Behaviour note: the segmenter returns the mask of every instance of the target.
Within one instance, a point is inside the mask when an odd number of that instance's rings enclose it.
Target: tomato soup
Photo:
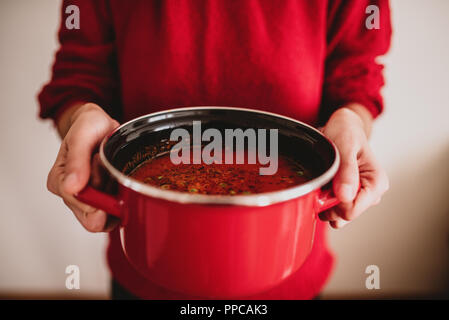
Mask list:
[[[173,164],[168,153],[146,161],[141,164],[129,174],[132,178],[153,186],[168,190],[193,193],[215,195],[245,195],[275,191],[295,186],[303,183],[311,179],[311,174],[305,170],[303,166],[289,158],[280,155],[278,158],[278,169],[276,173],[272,175],[260,175],[259,170],[261,164],[203,164]]]

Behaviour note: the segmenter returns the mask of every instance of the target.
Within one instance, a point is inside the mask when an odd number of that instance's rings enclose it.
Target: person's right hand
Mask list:
[[[70,119],[67,126],[68,130],[63,140],[55,162],[49,173],[47,181],[47,187],[49,191],[61,197],[66,205],[72,210],[76,217],[86,230],[93,232],[110,231],[115,227],[116,221],[111,222],[107,218],[107,214],[103,211],[78,201],[74,196],[79,192],[88,184],[90,179],[93,185],[99,185],[101,177],[99,171],[91,169],[93,167],[98,169],[99,163],[98,154],[92,156],[94,152],[103,138],[119,125],[117,121],[111,118],[102,108],[95,104],[91,103],[87,103],[80,106],[70,115]]]

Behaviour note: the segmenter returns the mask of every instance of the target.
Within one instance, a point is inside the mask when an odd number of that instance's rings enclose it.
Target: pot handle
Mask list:
[[[82,202],[104,211],[116,217],[121,218],[121,209],[122,201],[118,200],[116,197],[95,189],[88,185],[81,191],[77,194],[75,196],[78,200]]]
[[[320,189],[316,201],[316,205],[317,213],[319,213],[329,209],[339,204],[340,200],[335,196],[332,186],[330,188],[326,189]]]
[[[339,204],[341,201],[337,199],[333,191],[333,189],[332,184],[329,188],[321,189],[320,190],[317,197],[316,201],[316,205],[317,213],[319,213],[329,209]],[[357,195],[361,187],[361,183],[359,182],[357,193]]]

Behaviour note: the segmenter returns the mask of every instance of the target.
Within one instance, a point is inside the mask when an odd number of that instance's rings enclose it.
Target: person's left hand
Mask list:
[[[389,182],[385,171],[379,164],[370,148],[362,119],[357,113],[348,108],[340,108],[332,114],[326,125],[321,130],[325,136],[335,143],[339,151],[341,160],[339,169],[333,181],[333,189],[336,196],[341,202],[338,206],[332,208],[319,214],[320,219],[324,221],[329,221],[332,228],[340,228],[358,216],[371,206],[378,204],[382,196],[389,189]],[[361,188],[358,190],[359,182]]]

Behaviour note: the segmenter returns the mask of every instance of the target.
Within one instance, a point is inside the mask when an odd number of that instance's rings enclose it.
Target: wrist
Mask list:
[[[356,103],[351,103],[346,105],[345,104],[344,108],[348,109],[357,115],[361,125],[367,137],[369,137],[371,133],[373,120],[374,120],[372,115],[367,108],[360,104]]]
[[[103,111],[99,106],[93,103],[77,102],[68,107],[56,120],[56,124],[59,134],[63,139],[73,124],[80,115],[86,112],[94,110]]]
[[[372,115],[367,108],[366,108],[362,105],[358,103],[350,103],[335,111],[338,112],[339,110],[344,111],[342,110],[350,111],[355,117],[366,135],[368,137],[370,136],[373,123],[374,119]]]
[[[58,130],[58,132],[61,138],[64,138],[70,128],[72,124],[72,117],[76,111],[80,109],[84,104],[84,102],[76,102],[65,108],[55,119],[55,123]]]

